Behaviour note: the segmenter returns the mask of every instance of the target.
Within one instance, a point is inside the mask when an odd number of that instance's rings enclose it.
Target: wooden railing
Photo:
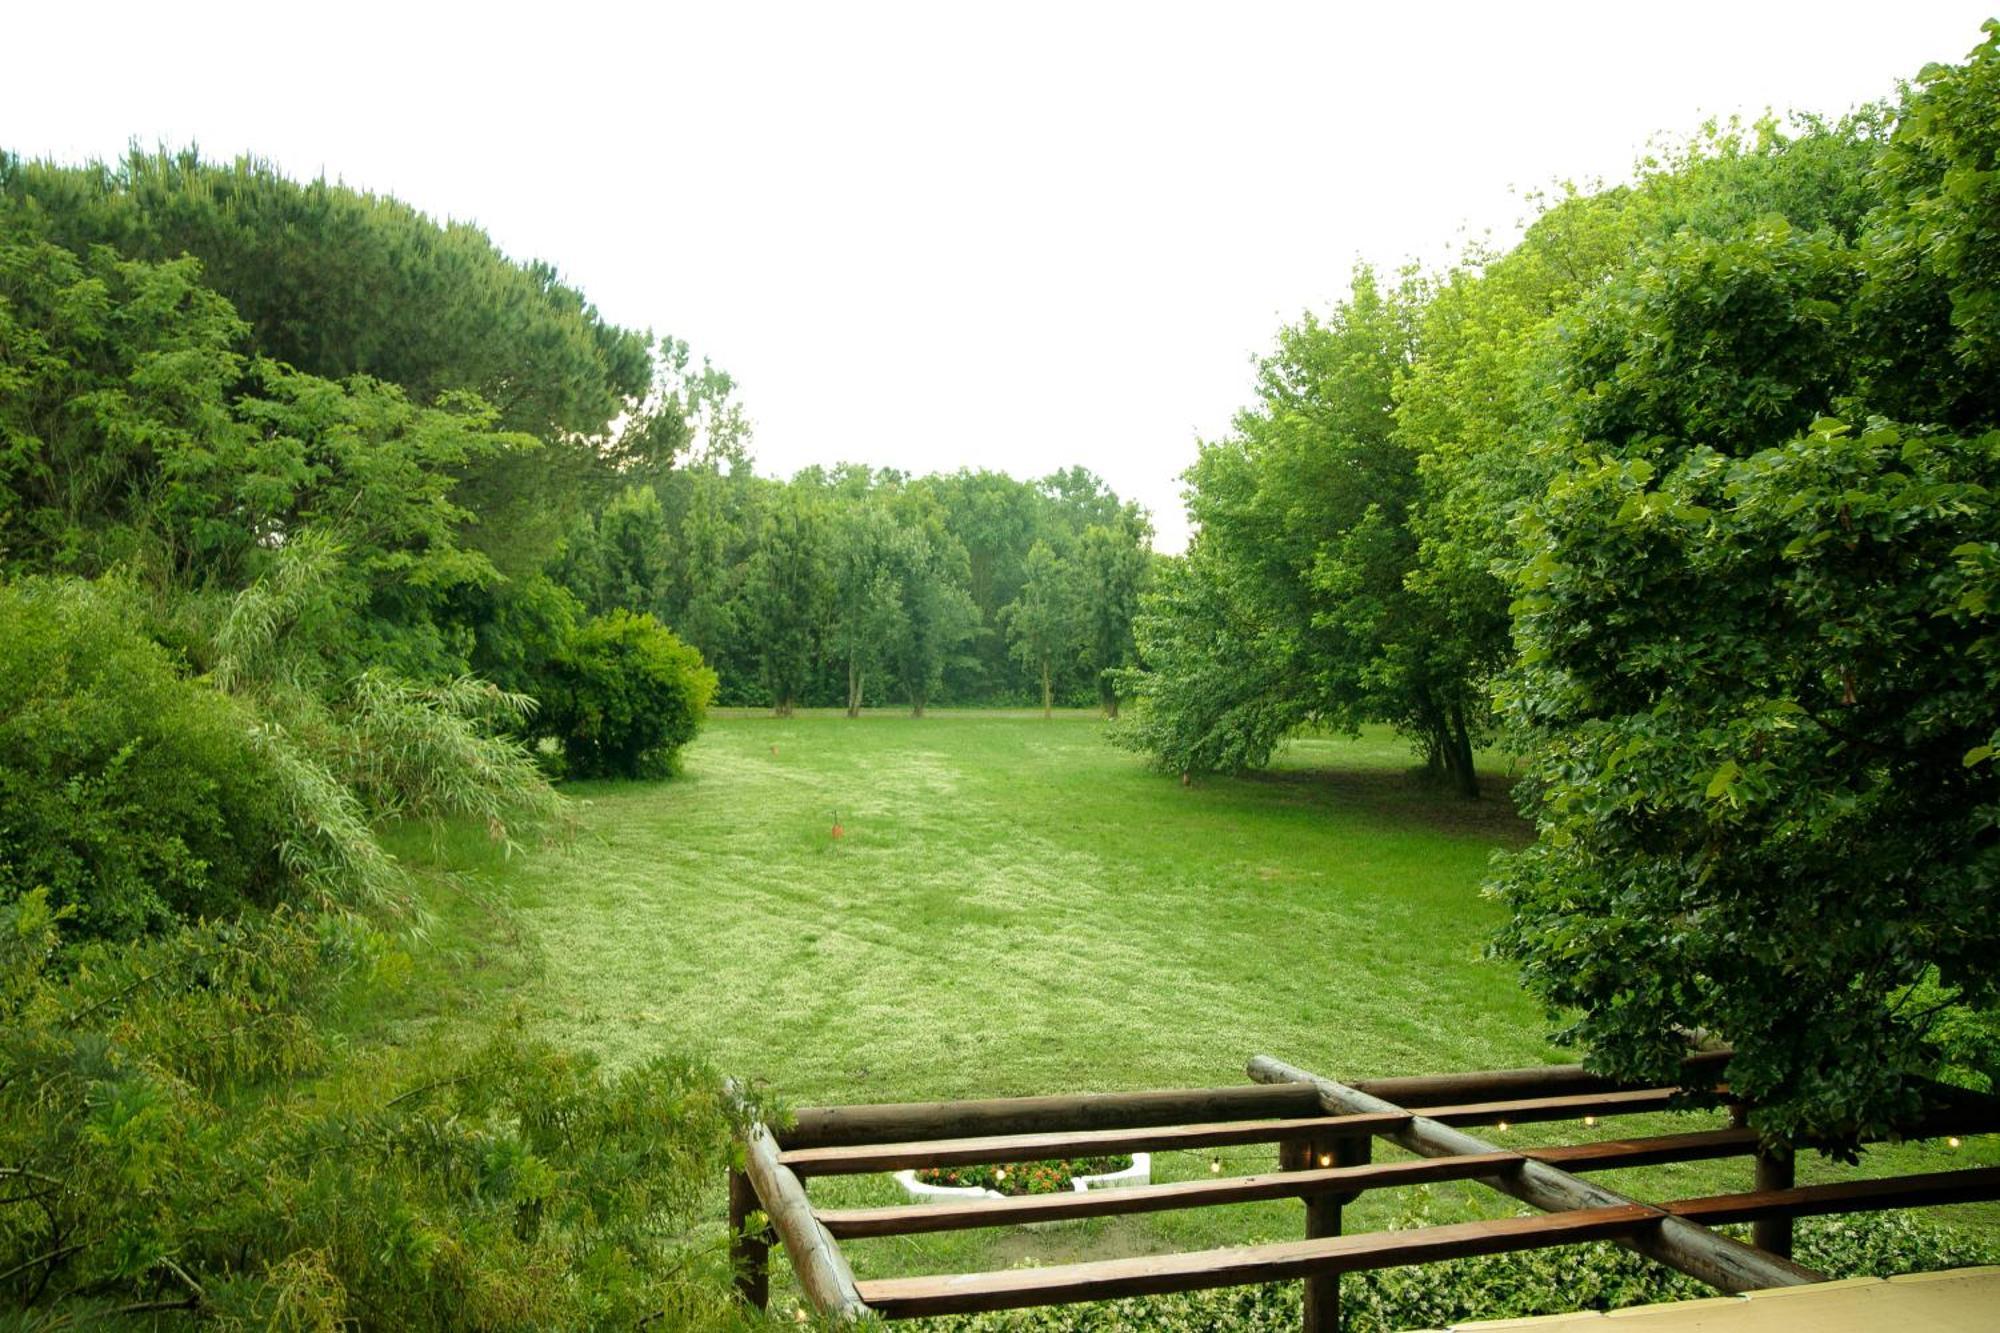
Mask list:
[[[768,1245],[783,1242],[807,1302],[833,1319],[901,1319],[1296,1279],[1305,1282],[1304,1327],[1311,1333],[1337,1329],[1341,1272],[1610,1239],[1730,1293],[1822,1280],[1790,1260],[1790,1220],[1799,1215],[2000,1199],[2000,1167],[1794,1187],[1790,1158],[1764,1153],[1754,1131],[1741,1127],[1541,1148],[1507,1149],[1467,1133],[1465,1127],[1628,1115],[1667,1109],[1687,1087],[1718,1091],[1728,1053],[1702,1052],[1688,1059],[1681,1088],[1623,1088],[1572,1065],[1366,1081],[1349,1086],[1261,1056],[1249,1063],[1250,1087],[805,1109],[779,1134],[753,1124],[744,1139],[745,1169],[732,1174],[730,1195],[739,1291],[760,1309],[768,1299]],[[856,1280],[841,1241],[1291,1198],[1305,1204],[1305,1236],[1298,1241],[993,1272]],[[1279,1171],[1082,1193],[875,1208],[815,1209],[805,1181],[821,1176],[1251,1143],[1278,1144]],[[1364,1191],[1451,1180],[1476,1180],[1542,1210],[1542,1215],[1343,1236],[1342,1207]],[[1583,1173],[1736,1156],[1758,1159],[1756,1190],[1651,1205],[1583,1179]],[[1903,1136],[1915,1138],[2000,1130],[2000,1113],[1990,1101],[1960,1098]],[[1416,1160],[1371,1162],[1376,1136],[1416,1154]],[[1755,1226],[1751,1245],[1708,1229],[1710,1224],[1747,1221]]]

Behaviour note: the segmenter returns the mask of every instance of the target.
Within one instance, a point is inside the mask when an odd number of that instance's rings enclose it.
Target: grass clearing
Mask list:
[[[570,848],[502,862],[488,857],[476,881],[514,911],[541,957],[541,974],[517,998],[530,1029],[595,1048],[614,1064],[686,1047],[800,1105],[1235,1083],[1260,1051],[1341,1077],[1470,1069],[1567,1058],[1544,1042],[1545,1024],[1508,969],[1481,956],[1501,909],[1478,892],[1491,852],[1527,839],[1493,771],[1490,798],[1472,807],[1412,780],[1410,751],[1386,731],[1292,741],[1269,774],[1183,786],[1106,743],[1096,714],[979,713],[713,717],[672,783],[578,785],[581,830]],[[863,1276],[1226,1244],[1295,1234],[1297,1208],[1271,1204],[855,1244]],[[1623,1184],[1655,1197],[1748,1188],[1748,1163],[1711,1163],[1650,1171]],[[1870,1156],[1878,1171],[1934,1169],[2000,1158],[1982,1141],[1961,1152],[1907,1148]],[[886,1178],[816,1183],[815,1194],[840,1205],[896,1201]],[[1446,1215],[1496,1211],[1494,1198],[1469,1185],[1433,1189],[1430,1205]],[[1387,1192],[1354,1207],[1356,1227],[1386,1226],[1410,1205]],[[1156,1179],[1207,1175],[1209,1154],[1157,1154]],[[1695,1129],[1685,1117],[1612,1121],[1599,1134]],[[1510,1142],[1572,1141],[1588,1131],[1562,1124],[1510,1131]],[[1270,1151],[1228,1148],[1220,1156],[1231,1173],[1272,1166]],[[1802,1181],[1840,1172],[1807,1160]]]
[[[1285,1052],[1354,1074],[1534,1061],[1546,1053],[1533,1012],[1507,970],[1479,958],[1499,912],[1476,892],[1492,846],[1520,830],[1499,801],[1471,817],[1431,818],[1438,802],[1406,780],[1409,754],[1389,737],[1295,743],[1273,776],[1179,786],[1105,743],[1095,715],[975,716],[718,718],[688,753],[685,777],[667,785],[583,785],[582,834],[570,852],[533,858],[509,875],[567,1012],[546,1016],[552,1031],[626,1060],[662,1044],[698,1040],[725,1068],[802,1100],[879,1100],[1233,1081],[1256,1050]]]

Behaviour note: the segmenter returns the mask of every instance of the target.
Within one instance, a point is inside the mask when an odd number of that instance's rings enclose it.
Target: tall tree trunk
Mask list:
[[[1453,777],[1450,758],[1451,744],[1450,730],[1444,713],[1427,693],[1421,694],[1414,727],[1424,741],[1425,761],[1425,778],[1429,781],[1441,782]]]
[[[1108,670],[1099,675],[1098,689],[1101,705],[1108,719],[1117,720],[1119,709],[1119,699]]]
[[[848,665],[847,717],[851,719],[858,718],[862,696],[862,674],[855,660],[851,656]]]
[[[1044,657],[1041,666],[1042,694],[1045,720],[1052,718],[1052,698],[1050,666],[1048,660]]]
[[[921,693],[913,693],[911,697],[912,717],[921,718],[925,716],[925,696]]]
[[[1450,711],[1451,728],[1449,761],[1458,792],[1464,799],[1475,800],[1480,797],[1480,789],[1462,703],[1454,702]]]
[[[777,700],[774,705],[774,715],[781,718],[788,718],[793,716],[794,706],[794,700],[788,695]]]

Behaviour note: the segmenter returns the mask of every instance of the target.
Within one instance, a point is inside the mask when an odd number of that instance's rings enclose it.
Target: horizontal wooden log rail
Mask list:
[[[1638,1235],[1663,1223],[1659,1210],[1628,1204],[1544,1215],[1184,1253],[991,1272],[877,1280],[860,1284],[861,1298],[881,1317],[892,1319],[975,1312],[1258,1283]]]
[[[1217,1088],[1003,1098],[950,1102],[865,1104],[802,1108],[795,1113],[794,1123],[775,1134],[782,1149],[800,1149],[1002,1135],[1152,1127],[1225,1120],[1316,1117],[1322,1114],[1317,1094],[1305,1087],[1248,1085]]]
[[[1410,1111],[1443,1124],[1459,1127],[1527,1123],[1647,1113],[1669,1109],[1687,1096],[1682,1088],[1646,1089],[1441,1105],[1410,1105]]]
[[[1413,1160],[1363,1166],[1268,1173],[1078,1192],[934,1204],[819,1211],[818,1218],[830,1234],[840,1239],[924,1233],[1326,1195],[1475,1178],[1514,1168],[1525,1159],[1515,1153],[1499,1152],[1487,1155]]]
[[[1381,1133],[1410,1118],[1407,1112],[1214,1122],[1202,1124],[906,1142],[788,1150],[778,1160],[801,1176],[851,1174],[974,1164],[995,1164],[1148,1151],[1162,1151],[1315,1138],[1331,1134]]]
[[[2000,1167],[1985,1167],[1905,1176],[1829,1183],[1785,1189],[1722,1195],[1682,1200],[1663,1205],[1663,1211],[1711,1226],[1774,1217],[1794,1217],[2000,1200]]]
[[[1401,1076],[1354,1080],[1352,1086],[1359,1091],[1407,1107],[1524,1098],[1534,1098],[1631,1090],[1635,1086],[1589,1072],[1579,1063],[1436,1075]],[[1701,1086],[1718,1082],[1732,1054],[1727,1048],[1692,1052],[1683,1063],[1682,1085]]]
[[[1572,1172],[1617,1169],[1751,1155],[1757,1151],[1762,1137],[1744,1126],[1716,1130],[1612,1140],[1570,1145],[1522,1148],[1521,1153],[1538,1161]]]

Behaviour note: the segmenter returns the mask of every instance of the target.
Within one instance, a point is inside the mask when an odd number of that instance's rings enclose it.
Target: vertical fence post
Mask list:
[[[755,1231],[745,1230],[751,1213],[762,1212],[762,1206],[746,1173],[734,1167],[728,1173],[731,1258],[736,1288],[740,1298],[753,1308],[763,1311],[768,1303],[769,1281],[769,1255],[772,1233],[768,1220]]]
[[[1755,1168],[1754,1187],[1758,1192],[1789,1189],[1795,1185],[1795,1156],[1789,1151],[1776,1152],[1760,1146],[1754,1157]],[[1757,1248],[1782,1259],[1790,1259],[1793,1253],[1794,1219],[1787,1217],[1753,1219],[1751,1226],[1751,1243]],[[1747,1124],[1750,1106],[1740,1102],[1731,1107],[1732,1124],[1740,1127]]]
[[[1755,1157],[1755,1189],[1760,1192],[1790,1189],[1795,1185],[1795,1158],[1792,1153],[1760,1150]],[[1793,1254],[1794,1219],[1787,1216],[1758,1218],[1752,1222],[1752,1242],[1756,1247],[1776,1256],[1789,1259]]]
[[[1280,1166],[1284,1171],[1367,1164],[1371,1158],[1372,1140],[1366,1135],[1284,1142],[1281,1146]],[[1304,1279],[1302,1327],[1305,1333],[1337,1333],[1340,1323],[1339,1274],[1327,1274]],[[1332,1238],[1342,1234],[1342,1207],[1356,1195],[1323,1194],[1306,1197],[1306,1239]]]

